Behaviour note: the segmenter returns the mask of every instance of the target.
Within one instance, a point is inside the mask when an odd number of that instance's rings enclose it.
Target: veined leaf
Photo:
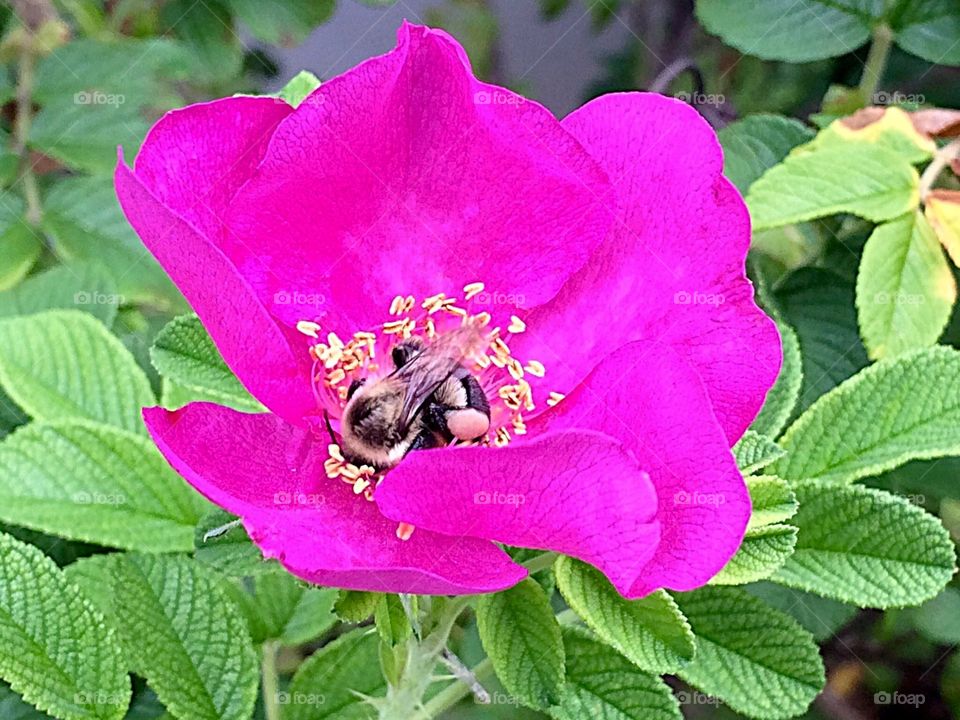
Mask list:
[[[379,667],[377,632],[370,628],[357,628],[325,646],[306,660],[298,669],[286,693],[281,693],[280,699],[284,704],[284,720],[366,720],[374,714],[372,708],[362,698],[382,695],[386,685]]]
[[[697,653],[693,662],[678,673],[682,678],[709,695],[717,696],[735,710],[747,716],[767,720],[793,717],[804,712],[825,684],[824,667],[812,636],[794,620],[738,588],[707,587],[692,592],[675,595],[678,604],[689,620],[697,640]]]
[[[5,193],[3,197],[4,202],[0,206],[0,241],[4,249],[0,262],[0,290],[5,290],[14,286],[24,278],[40,256],[42,249],[41,239],[25,222],[23,218],[25,210],[24,204],[18,195]],[[4,150],[2,148],[7,146],[7,136],[0,131],[0,174],[2,174]],[[0,186],[5,185],[0,178]]]
[[[536,582],[528,578],[507,590],[481,596],[476,609],[480,638],[498,676],[506,689],[523,703],[535,708],[545,709],[560,702],[564,679],[564,654],[560,628],[546,594]]]
[[[745,475],[750,475],[765,467],[784,455],[784,450],[773,440],[749,429],[734,446],[733,453],[740,471]]]
[[[93,262],[80,262],[57,266],[29,278],[13,289],[0,293],[0,317],[32,314],[52,309],[70,309],[83,310],[95,316],[108,327],[112,325],[120,305],[124,302],[109,271],[103,265]]]
[[[277,640],[286,645],[297,645],[314,639],[330,628],[338,621],[332,610],[337,590],[309,587],[284,571],[259,574],[253,581],[253,593],[249,594],[237,584],[229,585],[232,595],[246,615],[253,641],[259,643],[268,640]]]
[[[783,360],[780,372],[774,385],[768,393],[761,411],[751,425],[750,430],[771,438],[776,438],[788,422],[798,401],[803,381],[803,362],[797,333],[789,325],[782,321],[778,321],[777,325],[781,338]]]
[[[35,422],[17,430],[0,445],[0,520],[69,538],[122,548],[156,552],[186,551],[193,547],[193,529],[200,517],[204,501],[174,473],[150,441],[138,434],[85,420],[63,420],[54,422]]]
[[[642,670],[654,673],[674,672],[694,657],[694,640],[690,627],[670,596],[662,590],[638,600],[628,600],[622,597],[598,570],[582,562],[566,557],[559,557],[554,567],[558,585],[563,597],[599,638],[622,654]]]
[[[239,411],[264,412],[264,407],[249,394],[229,369],[197,316],[191,314],[175,318],[160,331],[151,350],[151,360],[160,374],[186,388],[197,391],[210,400],[233,407]]]
[[[746,198],[755,230],[801,222],[839,213],[851,213],[875,222],[890,220],[916,208],[919,201],[918,191],[919,177],[915,169],[900,155],[883,147],[862,143],[849,144],[791,155],[782,163],[770,169],[751,186]]]
[[[839,486],[812,481],[794,484],[801,507],[792,522],[800,528],[795,552],[772,578],[776,582],[863,607],[887,608],[918,604],[935,596],[951,578],[955,569],[955,552],[948,533],[936,518],[903,498],[880,491],[858,486]]]
[[[563,640],[567,661],[565,685],[560,703],[547,712],[557,720],[580,720],[584,718],[594,718],[600,720],[682,720],[677,701],[666,684],[657,676],[640,671],[625,658],[589,636],[585,631],[575,628],[564,628]]]
[[[107,627],[105,618],[41,551],[0,532],[0,638],[3,648],[0,658],[0,676],[31,704],[64,720],[121,720],[130,701],[131,688],[114,632]]]
[[[783,565],[794,551],[797,538],[797,528],[787,524],[772,524],[748,530],[738,551],[717,575],[711,579],[710,584],[717,585],[742,585],[768,578]]]
[[[871,358],[889,357],[914,349],[934,344],[942,333],[950,317],[957,293],[955,280],[935,234],[922,213],[916,211],[875,228],[864,248],[857,280],[857,306],[861,333]]]
[[[253,544],[242,525],[227,526],[236,521],[236,517],[219,508],[213,507],[201,519],[194,533],[194,555],[195,559],[227,577],[238,578],[258,575],[265,572],[274,572],[283,570],[277,562],[266,560],[257,546]]]
[[[752,504],[752,512],[749,524],[750,529],[781,522],[790,518],[795,514],[798,507],[796,496],[785,481],[780,478],[769,475],[748,477],[746,481]]]
[[[749,115],[721,129],[718,134],[724,153],[724,175],[731,180],[741,193],[746,193],[752,183],[768,169],[783,160],[791,149],[814,138],[814,132],[798,121],[783,116],[766,114]]]
[[[279,96],[285,101],[295,108],[299,106],[302,101],[320,86],[321,82],[314,74],[308,71],[301,71],[296,75],[279,91]]]
[[[86,418],[145,433],[140,415],[141,407],[153,404],[154,398],[147,378],[121,342],[90,314],[73,310],[54,310],[34,315],[0,320],[0,383],[13,400],[35,419]]]
[[[744,589],[769,605],[791,616],[813,635],[817,642],[823,642],[833,636],[838,630],[858,613],[858,608],[800,590],[779,585],[771,582],[764,581],[752,584]]]
[[[770,467],[771,472],[787,480],[818,479],[833,482],[846,482],[892,469],[910,460],[960,454],[960,389],[955,381],[960,374],[960,351],[940,346],[917,351],[879,362],[857,374],[817,401],[789,428],[780,442],[788,454]]]
[[[199,565],[183,556],[127,556],[115,567],[115,583],[124,590],[116,596],[117,617],[124,641],[125,654],[132,662],[137,673],[145,677],[162,702],[174,715],[199,720],[246,720],[251,716],[258,683],[257,659],[245,623],[238,610],[226,597],[215,578],[207,575]]]
[[[345,590],[341,590],[334,604],[334,609],[338,617],[347,622],[358,623],[365,621],[372,616],[382,594],[373,592]]]

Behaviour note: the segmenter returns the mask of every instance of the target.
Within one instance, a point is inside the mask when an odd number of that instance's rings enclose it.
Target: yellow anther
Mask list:
[[[463,286],[464,298],[465,300],[469,300],[484,290],[485,285],[481,282],[473,282]]]
[[[412,535],[416,527],[408,523],[402,522],[398,524],[396,532],[397,537],[402,541],[407,541]]]
[[[565,398],[565,395],[561,393],[555,391],[551,391],[547,400],[547,405],[551,407],[555,406]]]
[[[524,332],[526,329],[526,325],[520,318],[513,314],[510,319],[510,323],[507,329],[509,333],[516,334]]]
[[[534,360],[530,360],[524,367],[525,370],[535,377],[542,378],[545,374],[545,366],[541,362]]]
[[[310,337],[316,338],[318,337],[318,333],[321,327],[317,322],[301,320],[297,322],[296,327],[297,331]]]

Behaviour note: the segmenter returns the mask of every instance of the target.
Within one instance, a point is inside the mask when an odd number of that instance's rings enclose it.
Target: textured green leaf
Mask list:
[[[201,566],[186,558],[174,556],[128,556],[115,567],[115,581],[123,590],[116,598],[117,618],[122,630],[125,652],[138,674],[144,677],[166,707],[176,716],[200,720],[248,720],[252,713],[258,682],[257,660],[245,623],[238,610],[223,593],[216,578],[207,575]]]
[[[131,696],[130,682],[125,670],[115,634],[107,626],[105,619],[72,583],[68,582],[56,565],[36,548],[0,533],[0,647],[0,676],[29,703],[64,720],[118,720],[123,717]]]
[[[123,553],[106,553],[80,558],[64,568],[63,571],[68,580],[76,585],[82,593],[104,616],[109,624],[115,624],[115,570],[118,562],[122,562]]]
[[[798,121],[778,115],[759,114],[749,116],[730,124],[719,131],[718,136],[724,151],[724,175],[731,180],[741,193],[746,193],[750,186],[767,170],[783,160],[792,148],[809,141],[814,137],[814,132]]]
[[[771,472],[788,480],[815,478],[833,482],[844,482],[890,470],[912,459],[924,459],[960,454],[960,388],[955,380],[960,374],[960,351],[940,346],[916,351],[874,364],[821,398],[790,427],[780,441],[788,454],[769,468]]]
[[[601,639],[643,670],[655,673],[674,672],[694,656],[695,647],[692,633],[685,619],[670,596],[661,590],[638,600],[625,600],[598,570],[582,562],[566,557],[559,557],[554,568],[560,592],[571,607]]]
[[[557,720],[581,720],[587,718],[594,720],[683,720],[678,704],[667,685],[657,676],[640,671],[625,658],[589,636],[584,630],[566,627],[563,632],[563,642],[567,659],[566,680],[560,704],[550,709],[549,714]]]
[[[128,431],[84,420],[62,420],[51,422],[34,422],[16,431],[0,445],[0,519],[67,538],[122,548],[156,552],[186,551],[193,547],[193,529],[200,517],[203,500],[174,473],[150,441]]]
[[[334,604],[334,609],[338,617],[347,622],[358,623],[365,621],[373,615],[381,594],[379,593],[361,591],[341,590]]]
[[[374,614],[374,620],[382,641],[390,647],[401,645],[411,636],[412,630],[399,597],[393,594],[383,594],[379,599]]]
[[[795,495],[786,482],[780,478],[769,475],[750,477],[746,480],[752,504],[752,512],[749,524],[750,529],[781,522],[790,518],[796,513],[798,505]]]
[[[378,652],[378,636],[372,629],[358,628],[330,643],[309,657],[298,669],[287,691],[280,694],[279,699],[284,706],[283,720],[369,720],[376,712],[361,698],[383,695],[385,683],[380,671]]]
[[[814,268],[803,268],[791,274],[778,288],[776,296],[786,319],[796,331],[799,340],[802,362],[802,386],[797,411],[803,411],[822,395],[863,368],[868,362],[859,334],[854,303],[854,291],[852,285],[834,273]]]
[[[335,6],[334,0],[292,0],[272,6],[269,12],[265,12],[261,3],[256,0],[227,0],[227,4],[255,37],[269,44],[289,47],[303,42],[311,31],[331,17]]]
[[[32,314],[52,309],[70,309],[83,310],[95,316],[109,328],[117,316],[118,306],[124,302],[111,275],[104,265],[93,262],[80,262],[60,265],[31,277],[13,289],[0,293],[0,317]]]
[[[770,60],[781,60],[791,62],[807,62],[845,54],[864,44],[869,37],[873,19],[869,12],[871,0],[697,0],[697,14],[704,27],[744,53]]]
[[[509,693],[531,707],[544,709],[560,702],[564,679],[564,652],[560,628],[545,593],[536,582],[528,578],[509,589],[498,593],[480,596],[476,609],[480,638],[498,676]]]
[[[304,70],[300,72],[295,76],[280,90],[279,95],[282,99],[294,107],[298,107],[302,101],[316,89],[320,86],[321,82],[313,73]]]
[[[27,274],[41,254],[42,247],[41,238],[23,221],[24,204],[19,196],[5,192],[0,198],[0,243],[4,250],[0,257],[0,290],[5,290],[17,284]],[[5,135],[0,132],[0,170],[2,170],[2,160],[6,139]],[[0,178],[0,188],[4,185]]]
[[[202,518],[196,528],[194,535],[194,556],[196,560],[209,566],[220,574],[235,578],[258,575],[265,572],[274,572],[282,570],[275,561],[265,559],[257,546],[253,544],[242,525],[232,525],[236,517],[219,508],[212,508]]]
[[[821,643],[831,637],[858,613],[858,608],[802,591],[769,582],[761,582],[749,586],[745,589],[768,604],[793,617]]]
[[[264,412],[263,406],[252,398],[226,365],[206,330],[196,315],[190,314],[176,318],[166,325],[158,335],[150,353],[152,362],[160,374],[186,388],[200,393],[211,400],[243,411]]]
[[[748,530],[738,551],[717,575],[712,578],[710,583],[716,585],[741,585],[761,580],[769,577],[782,566],[794,551],[797,538],[797,528],[790,525],[780,524],[772,524]]]
[[[147,302],[165,308],[183,306],[182,298],[158,263],[146,249],[125,218],[116,199],[112,177],[100,178],[72,177],[56,182],[44,199],[43,227],[55,239],[58,252],[69,259],[98,261],[106,265],[117,283],[125,303]],[[109,156],[109,169],[112,174],[116,159],[117,138],[113,138]]]
[[[955,552],[948,533],[935,517],[901,497],[861,486],[841,486],[811,481],[793,484],[801,507],[792,521],[800,529],[795,552],[772,578],[776,582],[863,607],[887,608],[917,604],[935,596],[951,578],[955,569]]]
[[[781,338],[783,358],[782,366],[775,383],[768,393],[761,411],[750,427],[751,431],[773,438],[778,436],[789,420],[798,401],[803,383],[803,363],[797,334],[786,322],[778,321],[777,325]]]
[[[893,219],[917,207],[919,177],[915,169],[897,153],[879,146],[863,143],[851,143],[788,156],[784,162],[770,169],[751,186],[746,198],[755,230],[801,222],[839,213],[851,213],[875,222]]]
[[[36,709],[27,703],[5,683],[0,682],[0,716],[6,720],[48,720],[51,716]]]
[[[856,298],[861,335],[872,359],[889,357],[914,349],[934,344],[945,328],[956,300],[957,290],[953,275],[936,235],[922,213],[917,211],[877,227],[871,235],[864,248],[857,279]]]
[[[960,65],[960,43],[956,42],[960,34],[960,6],[951,0],[912,0],[898,4],[902,10],[893,23],[898,46],[934,64]]]
[[[35,419],[87,418],[145,433],[139,410],[155,402],[148,380],[121,342],[90,314],[73,310],[54,310],[26,317],[16,317],[0,320],[0,383],[13,400]]]
[[[237,589],[233,597],[246,596],[239,603],[247,618],[253,641],[258,643],[268,640],[279,640],[282,644],[295,645],[312,640],[333,626],[337,620],[331,609],[336,596],[336,590],[310,587],[284,571],[258,575],[252,582],[253,592],[248,594],[236,584],[229,587]]]
[[[792,717],[803,713],[825,684],[824,668],[812,636],[794,620],[738,588],[709,587],[675,596],[680,608],[688,618],[697,639],[697,653],[693,662],[678,673],[683,679],[708,694],[718,697],[735,710],[748,716],[768,720]]]
[[[733,451],[738,467],[744,475],[752,474],[765,467],[784,455],[783,449],[770,438],[753,431],[748,430],[734,446]]]

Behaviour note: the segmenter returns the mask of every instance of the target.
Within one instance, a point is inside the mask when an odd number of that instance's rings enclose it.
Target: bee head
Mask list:
[[[343,451],[369,464],[381,450],[394,447],[403,440],[405,429],[401,427],[400,419],[403,407],[403,389],[395,383],[386,380],[370,384],[360,383],[351,388],[352,393],[344,409],[342,419]]]

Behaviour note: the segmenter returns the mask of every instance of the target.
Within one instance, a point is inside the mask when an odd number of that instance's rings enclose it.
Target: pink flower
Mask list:
[[[600,97],[559,122],[541,105],[474,78],[462,48],[444,32],[404,24],[395,49],[325,83],[296,110],[270,97],[234,97],[170,112],[154,126],[131,169],[119,162],[116,189],[130,223],[190,301],[233,371],[270,413],[244,414],[208,403],[144,411],[147,427],[168,461],[208,499],[239,515],[260,549],[306,580],[326,585],[381,591],[442,594],[487,592],[509,587],[527,574],[494,542],[563,552],[599,567],[625,597],[638,597],[662,587],[685,590],[702,585],[726,563],[741,541],[750,511],[749,497],[729,450],[757,413],[780,367],[776,327],[756,308],[744,270],[750,224],[743,201],[721,174],[721,153],[714,133],[688,105],[655,94],[627,93]],[[498,328],[500,341],[465,365],[479,381],[491,405],[489,442],[413,451],[385,474],[342,461],[326,430],[324,410],[339,431],[345,390],[352,379],[389,372],[389,349],[403,335],[446,338],[465,313]]]

